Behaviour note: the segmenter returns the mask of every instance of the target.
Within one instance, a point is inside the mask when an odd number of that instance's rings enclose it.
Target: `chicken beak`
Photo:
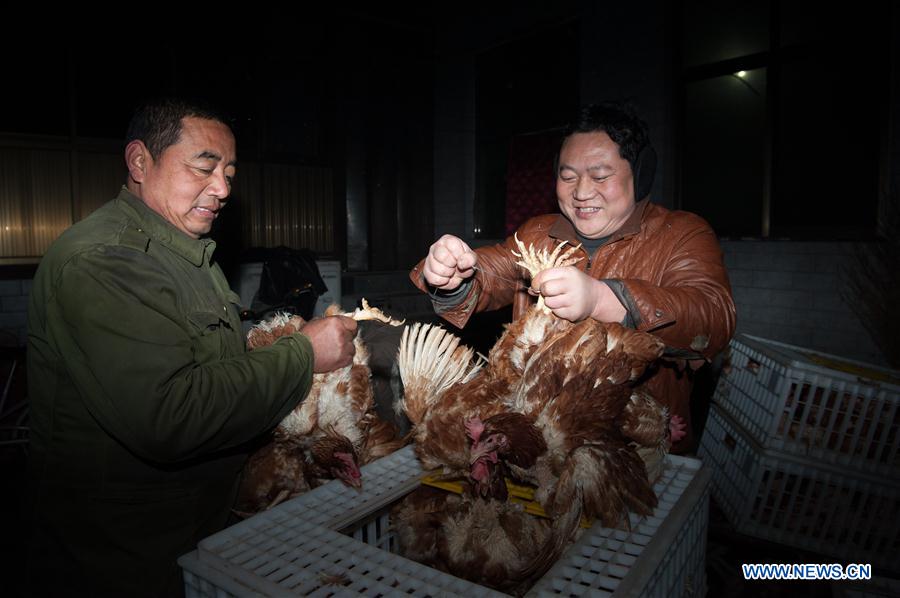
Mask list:
[[[362,478],[359,474],[353,475],[353,473],[345,471],[341,471],[336,476],[341,482],[350,487],[354,487],[357,491],[362,489]]]
[[[487,457],[491,462],[496,463],[498,459],[495,451],[488,446],[477,441],[470,449],[470,465],[472,465],[483,457]]]

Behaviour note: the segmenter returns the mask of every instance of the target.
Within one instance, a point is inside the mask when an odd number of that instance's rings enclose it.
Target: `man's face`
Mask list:
[[[192,117],[182,119],[182,131],[178,142],[168,147],[154,160],[145,152],[145,168],[140,186],[140,196],[147,205],[184,233],[193,238],[197,238],[209,232],[212,225],[230,192],[232,179],[235,174],[236,151],[234,138],[229,128],[221,122]]]
[[[561,211],[573,224],[582,236],[593,239],[605,237],[617,231],[633,212],[635,205],[633,177],[629,163],[620,156],[618,145],[604,132],[574,133],[566,139],[561,149],[557,177],[556,191]]]

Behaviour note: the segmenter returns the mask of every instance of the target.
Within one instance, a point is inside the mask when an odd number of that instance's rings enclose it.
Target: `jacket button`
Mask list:
[[[662,317],[663,315],[663,311],[660,309],[656,309],[654,313],[656,317]]]

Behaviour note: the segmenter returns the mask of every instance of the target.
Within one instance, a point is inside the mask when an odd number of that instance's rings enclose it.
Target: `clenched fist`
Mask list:
[[[299,332],[309,338],[314,350],[314,373],[325,373],[349,365],[354,357],[355,349],[353,342],[357,329],[357,321],[344,316],[331,316],[312,320],[304,325]]]
[[[449,291],[457,288],[463,280],[472,276],[475,272],[474,267],[477,263],[477,254],[471,250],[467,244],[457,237],[450,235],[442,235],[430,248],[424,265],[423,274],[426,281],[429,285],[442,290]]]
[[[591,317],[601,322],[619,322],[623,320],[627,311],[610,288],[604,283],[571,266],[548,269],[541,272],[531,281],[530,293],[543,295],[545,305],[557,316],[575,322]]]

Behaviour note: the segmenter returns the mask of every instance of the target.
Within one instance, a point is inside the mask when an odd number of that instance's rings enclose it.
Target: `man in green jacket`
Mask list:
[[[47,251],[35,276],[29,309],[28,373],[31,416],[30,505],[33,509],[29,555],[28,595],[152,596],[180,594],[184,587],[176,559],[226,524],[250,441],[275,426],[308,392],[313,372],[328,371],[351,363],[356,322],[342,317],[321,319],[265,348],[247,353],[236,306],[238,301],[213,258],[214,241],[204,238],[229,194],[236,161],[235,140],[228,126],[212,112],[170,99],[145,106],[131,119],[125,152],[129,180],[118,197],[66,231]]]

